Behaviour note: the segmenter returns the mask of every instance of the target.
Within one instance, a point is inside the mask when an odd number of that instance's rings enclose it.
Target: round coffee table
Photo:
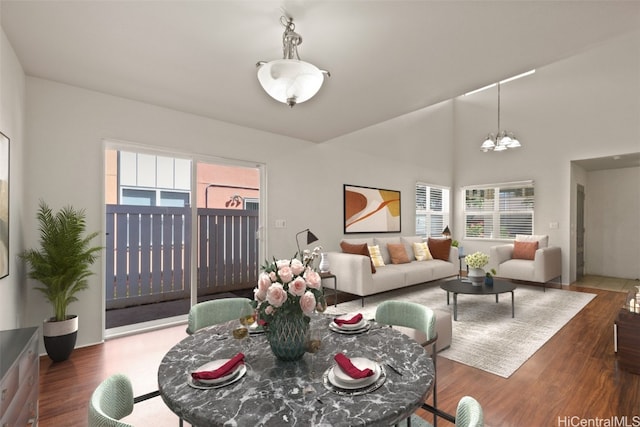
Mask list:
[[[457,321],[457,294],[478,295],[488,295],[495,294],[496,302],[498,304],[498,294],[510,292],[511,294],[512,312],[512,319],[514,316],[514,291],[517,285],[507,281],[495,279],[493,285],[473,285],[472,283],[459,279],[455,279],[442,282],[440,287],[447,292],[447,305],[449,305],[449,292],[453,293],[454,317],[453,315],[454,321]]]

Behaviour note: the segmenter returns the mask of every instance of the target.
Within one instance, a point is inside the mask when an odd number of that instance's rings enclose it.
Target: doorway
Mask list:
[[[116,146],[105,148],[105,201],[106,223],[105,264],[105,327],[107,336],[114,336],[140,329],[184,321],[192,304],[202,300],[250,294],[257,280],[259,252],[261,166],[225,161],[205,161],[182,155],[154,152],[129,146],[125,148]]]
[[[584,223],[585,201],[585,195],[584,186],[578,183],[577,188],[576,224],[576,281],[580,281],[584,274],[584,240],[585,228]]]

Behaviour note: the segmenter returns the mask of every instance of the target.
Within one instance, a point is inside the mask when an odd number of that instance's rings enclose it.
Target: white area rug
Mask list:
[[[515,291],[515,318],[511,317],[511,293],[500,294],[498,304],[493,295],[458,295],[458,321],[453,321],[452,346],[438,354],[441,356],[506,378],[508,378],[572,318],[597,295],[592,294],[554,289],[547,289],[544,293],[542,287],[518,285]],[[448,307],[446,301],[446,292],[436,284],[425,284],[372,296],[365,299],[365,307],[361,308],[361,299],[338,304],[337,309],[332,305],[327,309],[327,313],[362,313],[366,319],[374,319],[376,305],[385,300],[404,300],[416,302],[432,308],[450,311],[453,317],[453,294]]]

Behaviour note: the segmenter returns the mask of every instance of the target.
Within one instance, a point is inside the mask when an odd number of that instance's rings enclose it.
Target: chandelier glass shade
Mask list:
[[[256,64],[258,68],[257,77],[264,90],[273,98],[292,107],[297,104],[309,100],[319,91],[324,81],[324,75],[330,76],[329,72],[321,69],[310,63],[300,60],[296,47],[302,43],[302,37],[294,31],[293,18],[282,16],[281,22],[285,28],[283,36],[283,59],[274,60],[268,62],[260,61]]]
[[[481,151],[485,152],[494,151],[504,151],[508,149],[517,148],[522,147],[519,141],[512,132],[505,130],[500,131],[500,83],[497,83],[498,91],[498,131],[496,134],[492,133],[488,134],[481,146]]]

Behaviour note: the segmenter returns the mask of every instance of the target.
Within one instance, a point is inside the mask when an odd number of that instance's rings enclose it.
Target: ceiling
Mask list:
[[[0,0],[1,25],[27,74],[269,132],[319,143],[431,105],[505,78],[569,57],[613,38],[640,29],[640,1],[388,1],[332,0],[252,1],[248,0],[172,1],[50,1]],[[282,58],[282,32],[280,18],[285,12],[294,18],[297,32],[304,38],[299,50],[300,58],[332,73],[316,97],[292,109],[271,99],[261,88],[256,78],[255,62]]]

